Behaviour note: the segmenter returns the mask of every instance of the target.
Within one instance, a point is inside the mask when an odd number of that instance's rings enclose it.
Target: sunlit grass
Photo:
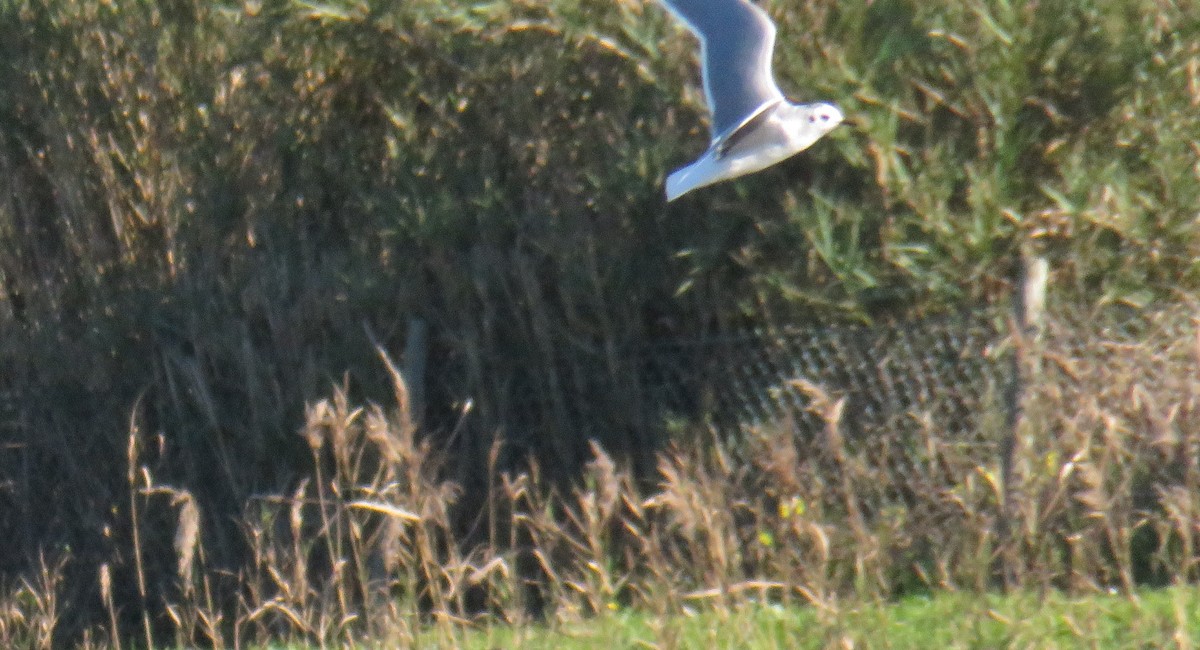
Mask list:
[[[1193,587],[1141,591],[1131,596],[1099,594],[1069,598],[1055,592],[1041,596],[1022,594],[1009,596],[951,593],[905,598],[895,602],[863,604],[843,603],[830,610],[749,603],[728,612],[698,611],[669,618],[654,618],[638,612],[606,612],[593,619],[552,626],[492,627],[467,633],[461,639],[464,648],[755,648],[817,649],[834,647],[883,648],[1076,648],[1189,647],[1200,639],[1200,595]]]

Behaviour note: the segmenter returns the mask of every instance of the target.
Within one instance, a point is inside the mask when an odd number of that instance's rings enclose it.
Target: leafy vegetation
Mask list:
[[[412,634],[431,619],[449,636],[453,620],[485,611],[518,623],[531,611],[566,616],[605,610],[611,598],[665,614],[687,593],[767,579],[771,595],[821,604],[846,591],[889,597],[919,586],[995,585],[993,430],[965,451],[930,429],[931,475],[879,474],[888,450],[854,449],[841,456],[802,445],[793,473],[768,471],[766,450],[736,460],[778,482],[757,484],[718,448],[673,452],[663,434],[634,427],[630,364],[618,351],[664,339],[802,319],[857,320],[935,312],[955,305],[1006,300],[1023,251],[1051,258],[1057,299],[1147,306],[1194,294],[1199,285],[1200,21],[1184,4],[1149,0],[791,2],[769,6],[781,26],[776,72],[791,95],[836,101],[855,122],[786,164],[664,205],[661,179],[706,146],[693,43],[654,3],[580,0],[529,2],[202,0],[0,0],[0,440],[0,533],[12,548],[0,561],[14,604],[0,619],[5,640],[226,644],[277,637],[329,642],[362,634]],[[1174,329],[1113,359],[1102,345],[1065,352],[1067,373],[1030,398],[1031,427],[1059,439],[1028,446],[1023,487],[1013,495],[1026,527],[1007,552],[1006,581],[1084,589],[1193,578],[1194,473],[1187,453],[1193,391],[1188,336]],[[373,344],[400,350],[412,318],[431,331],[427,410],[414,411]],[[770,517],[795,495],[809,512],[798,529]],[[839,458],[861,463],[848,484],[827,484]],[[612,457],[611,484],[575,480]],[[776,492],[802,474],[812,479],[811,493]],[[400,416],[350,406],[397,401]],[[521,406],[533,397],[550,404],[532,419]],[[932,546],[928,535],[949,529],[957,541]],[[606,360],[602,369],[582,365],[578,351]],[[681,512],[731,516],[684,523]],[[810,557],[833,533],[830,558]],[[1175,373],[1143,371],[1169,358]],[[864,491],[854,507],[844,485]]]

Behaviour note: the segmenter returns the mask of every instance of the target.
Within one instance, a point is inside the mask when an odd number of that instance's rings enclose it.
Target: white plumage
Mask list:
[[[764,169],[807,148],[843,121],[844,117],[837,107],[827,103],[793,104],[787,101],[774,80],[771,62],[776,29],[768,14],[748,0],[661,0],[668,10],[685,23],[700,41],[705,95],[712,118],[712,141],[708,150],[693,163],[670,174],[666,184],[667,199],[671,201],[697,188]]]

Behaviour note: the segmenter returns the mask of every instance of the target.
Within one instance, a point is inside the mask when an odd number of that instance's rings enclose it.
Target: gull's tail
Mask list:
[[[667,201],[670,202],[678,198],[693,188],[687,185],[688,175],[691,167],[689,166],[677,170],[671,173],[667,179],[665,188]]]
[[[693,190],[722,180],[725,176],[716,164],[710,153],[706,154],[690,165],[672,172],[668,177],[666,183],[666,196],[668,203]]]

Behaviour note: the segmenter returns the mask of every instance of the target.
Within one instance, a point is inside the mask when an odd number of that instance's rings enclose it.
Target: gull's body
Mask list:
[[[776,29],[768,15],[748,0],[661,0],[668,10],[685,23],[701,42],[704,89],[711,116],[712,143],[704,155],[690,165],[674,172],[667,178],[666,191],[669,202],[696,188],[764,169],[803,150],[841,123],[843,116],[835,106],[825,103],[798,105],[787,101],[772,77],[771,62]]]

